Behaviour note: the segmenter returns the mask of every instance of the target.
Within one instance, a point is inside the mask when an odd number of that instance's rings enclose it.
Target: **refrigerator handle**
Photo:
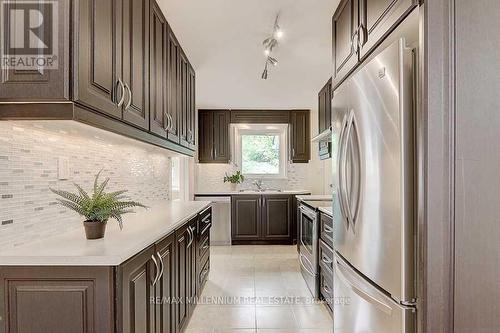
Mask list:
[[[355,227],[360,204],[361,194],[361,174],[362,176],[361,167],[362,169],[360,143],[357,123],[354,111],[352,109],[349,116],[346,144],[346,148],[347,147],[351,147],[354,141],[355,147],[356,161],[357,166],[355,176],[355,180],[354,185],[356,186],[355,191],[356,198],[354,203],[349,201],[351,201],[346,192],[345,194],[347,203],[347,210],[349,217],[350,224],[354,234],[355,232]],[[352,177],[354,174],[353,170],[351,170]],[[347,157],[347,148],[346,149],[346,159]],[[353,211],[350,211],[352,207]]]
[[[344,194],[343,187],[343,178],[342,169],[343,161],[344,139],[344,135],[347,124],[347,118],[348,114],[346,113],[342,121],[341,129],[339,135],[339,149],[337,165],[338,171],[337,169],[338,181],[338,194],[340,210],[345,224],[346,230],[350,229],[349,228],[349,222],[345,206],[343,192]]]
[[[350,139],[354,112],[351,109],[347,115],[347,121],[345,137],[344,143],[342,147],[341,153],[342,163],[340,166],[341,171],[340,174],[342,175],[341,179],[342,183],[341,188],[341,195],[345,204],[345,211],[348,222],[351,226],[353,223],[351,209],[351,204],[347,192],[347,183],[345,175],[347,174],[347,157]]]
[[[392,313],[393,309],[390,303],[384,300],[382,296],[378,297],[371,294],[364,290],[362,286],[363,283],[367,284],[369,282],[364,282],[356,281],[360,279],[356,277],[354,272],[350,272],[351,269],[344,263],[342,259],[335,255],[335,270],[339,279],[348,287],[354,292],[366,301],[380,309],[382,311],[390,315]]]

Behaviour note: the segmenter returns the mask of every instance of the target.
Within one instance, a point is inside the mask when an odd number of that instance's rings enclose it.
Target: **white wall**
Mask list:
[[[80,184],[86,189],[91,189],[95,174],[102,169],[102,176],[111,178],[109,190],[127,189],[131,198],[145,204],[157,200],[165,200],[169,199],[170,163],[168,153],[164,150],[121,136],[70,121],[30,122],[10,122],[2,121],[0,127],[0,247],[4,248],[22,244],[36,239],[77,228],[81,228],[82,217],[56,204],[56,195],[49,191],[49,187],[74,191],[73,182]],[[69,159],[70,176],[68,180],[58,180],[58,156]]]

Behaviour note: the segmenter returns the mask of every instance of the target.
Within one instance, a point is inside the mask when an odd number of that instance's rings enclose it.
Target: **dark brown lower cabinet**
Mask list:
[[[261,195],[236,195],[231,197],[231,225],[232,243],[235,244],[240,241],[255,241],[260,240],[261,232]]]
[[[156,277],[158,266],[154,267],[152,259],[156,255],[154,246],[153,245],[120,266],[119,266],[117,274],[118,293],[117,297],[118,301],[117,313],[119,319],[117,323],[119,332],[128,333],[142,332],[146,333],[155,332],[155,305],[152,300],[155,296],[155,287],[153,283]]]
[[[293,214],[295,202],[295,196],[286,194],[274,195],[234,195],[231,200],[232,204],[232,244],[292,244],[296,238],[295,229],[295,215]]]
[[[264,195],[262,198],[263,202],[262,209],[262,236],[264,239],[275,240],[281,240],[286,241],[290,239],[292,235],[292,223],[293,219],[292,212],[292,196],[288,195]]]
[[[163,333],[171,333],[175,332],[174,317],[174,307],[167,301],[173,299],[175,292],[175,239],[175,233],[158,242],[155,246],[157,252],[157,256],[161,258],[162,269],[162,273],[156,284],[155,295],[155,316],[156,314],[155,323],[156,332]]]
[[[119,266],[85,267],[68,266],[44,267],[40,266],[24,267],[4,266],[0,268],[0,333],[38,333],[42,332],[59,333],[180,333],[185,330],[196,303],[192,302],[200,293],[209,271],[209,244],[203,240],[209,233],[211,222],[211,207],[187,222],[174,232],[145,249]],[[200,236],[203,242],[199,243]]]
[[[37,333],[41,332],[62,333],[86,333],[93,332],[111,333],[115,332],[113,271],[113,267],[24,267],[2,266],[0,270],[1,287],[0,292],[0,332],[5,333],[16,332]]]

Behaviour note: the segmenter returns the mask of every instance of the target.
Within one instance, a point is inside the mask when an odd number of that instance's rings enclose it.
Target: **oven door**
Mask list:
[[[317,246],[318,235],[317,234],[317,216],[316,212],[302,205],[300,208],[300,253],[305,256],[313,265],[317,264]],[[313,271],[316,272],[316,269]]]
[[[313,211],[306,207],[300,205],[300,236],[299,259],[302,274],[307,285],[311,292],[313,297],[317,298],[319,294],[318,283],[318,235],[317,216],[315,211]]]

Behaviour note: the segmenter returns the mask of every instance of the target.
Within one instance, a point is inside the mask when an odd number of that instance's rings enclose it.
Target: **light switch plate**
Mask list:
[[[69,159],[66,157],[58,157],[58,179],[61,180],[68,180],[70,176],[69,163]]]

